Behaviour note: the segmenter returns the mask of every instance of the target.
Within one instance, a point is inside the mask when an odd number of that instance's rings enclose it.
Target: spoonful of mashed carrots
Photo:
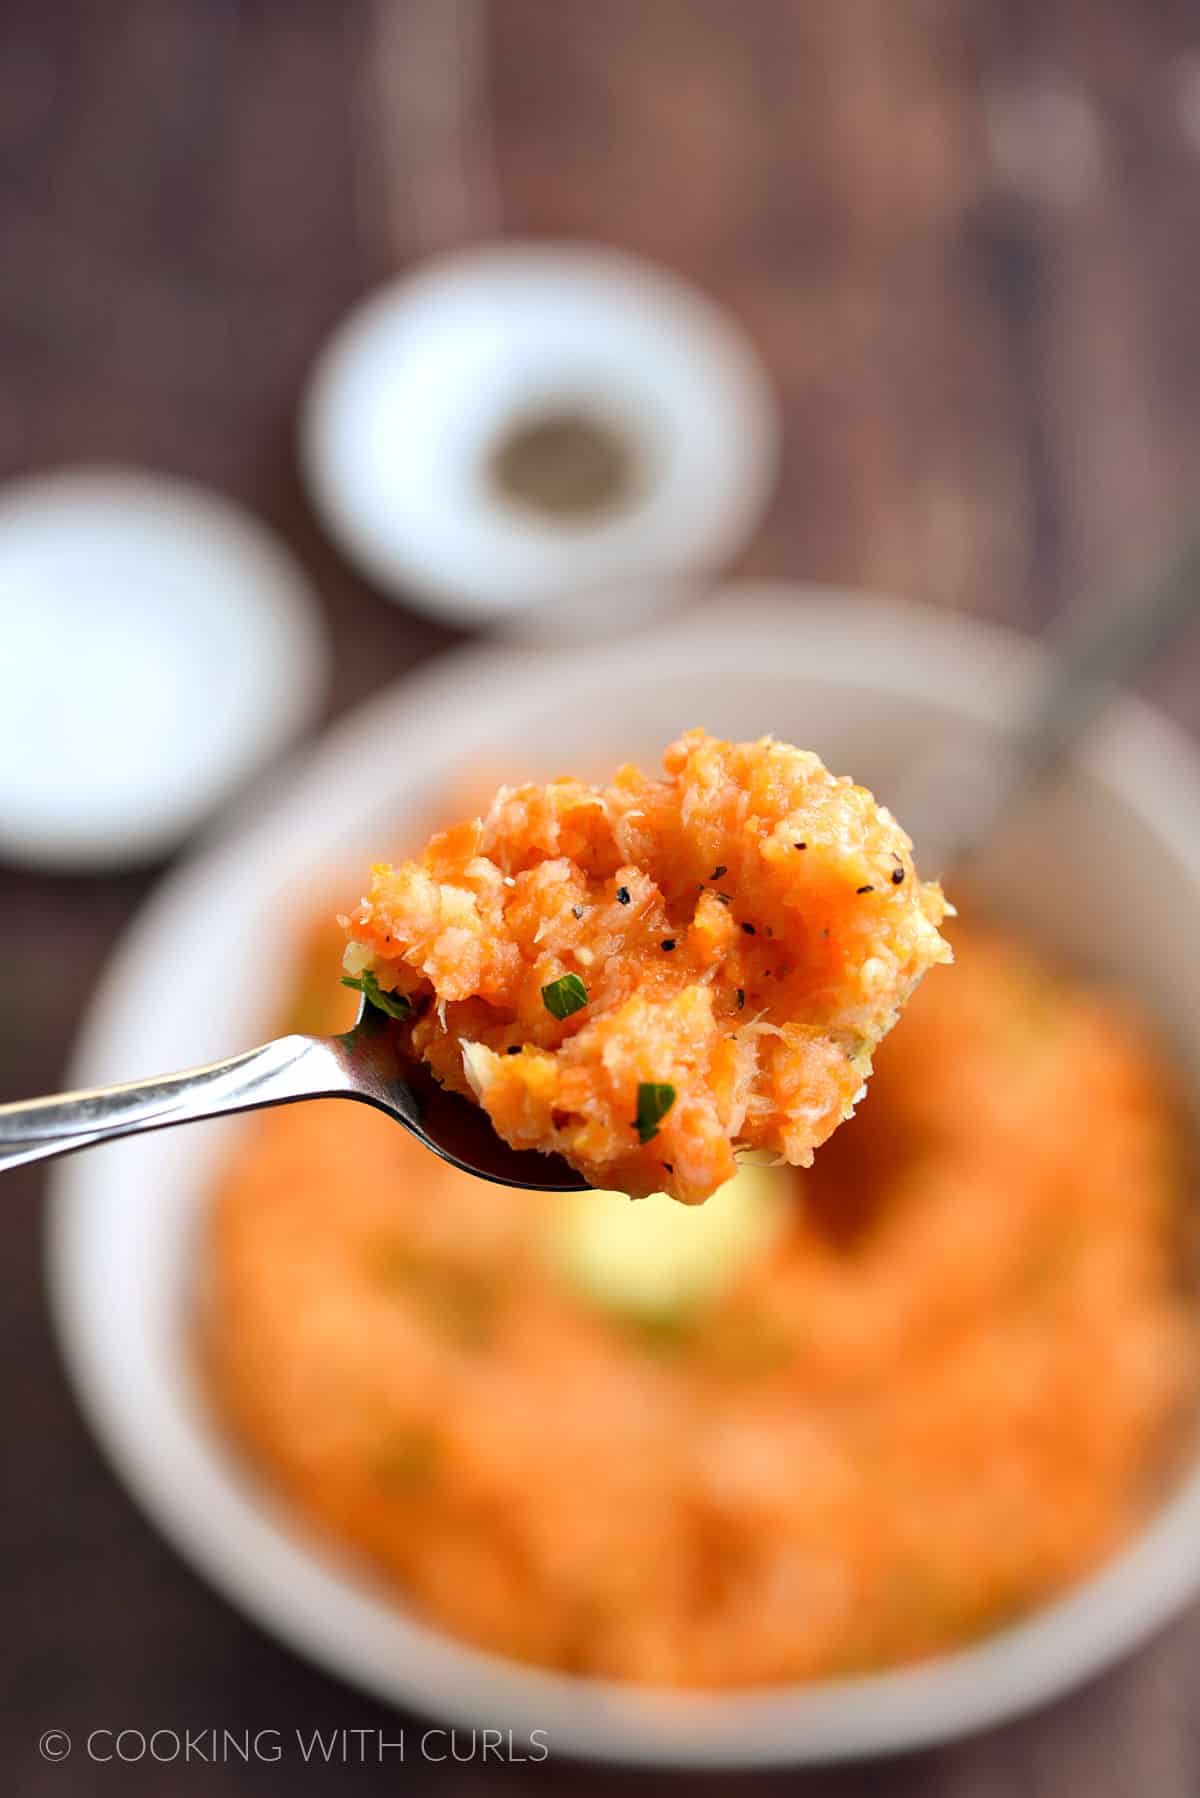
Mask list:
[[[695,729],[666,750],[663,779],[626,765],[606,787],[569,778],[499,791],[486,815],[434,836],[418,859],[374,868],[368,894],[346,919],[345,981],[397,1021],[409,1055],[425,1064],[442,1087],[477,1101],[510,1148],[560,1155],[591,1185],[641,1196],[662,1190],[687,1203],[700,1203],[734,1175],[736,1149],[762,1150],[802,1167],[862,1097],[874,1052],[927,968],[952,956],[938,929],[947,908],[940,887],[917,878],[906,833],[868,791],[828,772],[817,756],[769,738],[734,745]]]
[[[451,1164],[498,1182],[561,1191],[592,1185],[638,1196],[662,1190],[690,1204],[704,1200],[735,1173],[734,1150],[753,1147],[803,1166],[861,1097],[875,1048],[927,967],[952,958],[937,928],[947,908],[939,888],[916,878],[908,836],[866,790],[828,773],[817,757],[772,740],[730,745],[695,730],[666,751],[664,780],[624,767],[606,788],[570,779],[500,791],[487,815],[434,837],[418,860],[375,868],[370,891],[346,923],[345,981],[363,994],[356,1026],[339,1037],[291,1035],[221,1062],[123,1085],[0,1105],[0,1170],[144,1130],[310,1098],[349,1097],[383,1109]]]

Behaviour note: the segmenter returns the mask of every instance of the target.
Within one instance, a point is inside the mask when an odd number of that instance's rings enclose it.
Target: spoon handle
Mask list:
[[[906,777],[896,808],[899,816],[911,822],[923,866],[943,876],[959,873],[1031,791],[1048,778],[1082,737],[1118,687],[1132,684],[1200,619],[1200,534],[1193,532],[1181,538],[1141,584],[1117,603],[1101,608],[1099,620],[1090,609],[1053,644],[1050,669],[1003,742],[934,741],[920,756]]]
[[[1081,737],[1118,685],[1130,685],[1162,656],[1200,616],[1200,535],[1192,533],[1179,540],[1136,589],[1102,611],[1098,623],[1088,615],[1058,642],[1055,669],[1026,723],[1019,742],[1021,761],[1031,779],[1052,768]]]
[[[150,1079],[26,1100],[0,1105],[0,1170],[148,1130],[310,1098],[355,1095],[337,1041],[292,1034],[229,1059]]]

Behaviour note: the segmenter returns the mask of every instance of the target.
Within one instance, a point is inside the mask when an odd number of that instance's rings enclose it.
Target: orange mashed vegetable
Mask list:
[[[508,1656],[591,1674],[704,1689],[816,1678],[933,1656],[1028,1611],[1095,1569],[1134,1532],[1161,1495],[1196,1394],[1199,1342],[1186,1280],[1184,1145],[1165,1058],[1121,1009],[1001,935],[976,927],[956,930],[957,975],[922,987],[902,1034],[882,1047],[872,1101],[806,1171],[776,1170],[786,1194],[784,1230],[694,1319],[655,1333],[584,1301],[544,1252],[555,1196],[500,1188],[457,1174],[367,1108],[312,1103],[249,1119],[211,1213],[202,1348],[217,1411],[250,1461],[304,1520],[445,1630]],[[329,925],[314,944],[292,1028],[340,1028],[354,1001],[328,979],[339,945]]]
[[[951,957],[938,929],[946,908],[940,889],[916,878],[908,836],[866,790],[829,773],[816,756],[770,739],[735,745],[694,730],[665,752],[666,779],[650,779],[630,764],[605,788],[570,779],[500,791],[487,814],[435,836],[417,860],[375,867],[369,893],[347,920],[346,973],[413,1002],[410,1045],[447,1087],[477,1099],[510,1146],[561,1153],[594,1186],[640,1195],[662,1189],[687,1202],[702,1201],[735,1173],[734,1147],[758,1147],[801,1166],[852,1111],[871,1069],[873,1052],[927,967]]]

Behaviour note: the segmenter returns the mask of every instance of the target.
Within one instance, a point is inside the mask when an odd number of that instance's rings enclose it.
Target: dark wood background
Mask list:
[[[371,282],[436,250],[500,233],[595,237],[657,256],[708,287],[743,321],[774,372],[789,432],[780,492],[742,570],[872,585],[1042,628],[1147,543],[1170,508],[1200,489],[1200,5],[1180,0],[498,0],[5,0],[0,9],[0,474],[96,456],[142,461],[214,484],[281,529],[309,566],[327,602],[337,653],[335,710],[448,646],[452,635],[378,598],[321,539],[300,492],[291,445],[298,384],[329,326]],[[0,1781],[18,1794],[439,1789],[477,1792],[489,1780],[605,1792],[618,1776],[557,1763],[500,1773],[451,1767],[137,1766],[42,1761],[40,1732],[100,1728],[395,1727],[397,1718],[293,1658],[228,1608],[168,1553],[103,1465],[73,1408],[48,1331],[40,1285],[40,1176],[7,1176],[0,1379],[5,1446],[0,1526]],[[1171,1798],[1200,1789],[1200,1610],[1195,1610],[1116,1671],[1036,1717],[943,1751],[864,1769],[710,1783],[799,1793]],[[51,880],[0,865],[0,1098],[54,1086],[92,979],[153,877]],[[1156,687],[1170,710],[1200,727],[1200,642]]]

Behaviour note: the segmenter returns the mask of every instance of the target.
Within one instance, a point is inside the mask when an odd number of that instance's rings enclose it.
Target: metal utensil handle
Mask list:
[[[1090,613],[1058,639],[1049,671],[1005,740],[935,739],[908,771],[897,797],[896,814],[913,829],[922,866],[929,874],[954,879],[1028,793],[1047,777],[1081,738],[1117,686],[1132,683],[1200,617],[1200,535],[1192,534],[1182,539],[1140,590],[1103,610],[1098,623]]]
[[[1116,686],[1130,684],[1162,655],[1200,615],[1200,535],[1193,533],[1182,539],[1139,590],[1104,611],[1098,625],[1089,618],[1058,642],[1055,671],[1022,731],[1019,746],[1022,764],[1034,775],[1052,767],[1081,736]]]
[[[314,1097],[344,1095],[351,1089],[333,1041],[293,1034],[232,1058],[165,1076],[0,1105],[0,1170],[147,1130]]]

